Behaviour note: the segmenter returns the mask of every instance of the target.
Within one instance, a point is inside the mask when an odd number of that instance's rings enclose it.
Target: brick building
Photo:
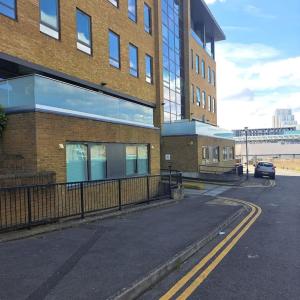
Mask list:
[[[0,101],[8,115],[8,125],[0,141],[0,169],[1,173],[54,171],[58,181],[81,181],[159,173],[166,150],[160,147],[172,148],[172,143],[161,138],[160,129],[164,123],[172,123],[182,119],[217,126],[216,69],[214,43],[226,38],[203,0],[180,1],[176,0],[96,0],[92,1],[26,0],[0,0]],[[212,137],[204,147],[219,145],[223,147],[218,137]],[[188,171],[187,166],[182,162],[182,171]],[[192,163],[194,169],[202,158]],[[220,159],[206,162],[220,164]],[[177,151],[176,141],[172,151]]]

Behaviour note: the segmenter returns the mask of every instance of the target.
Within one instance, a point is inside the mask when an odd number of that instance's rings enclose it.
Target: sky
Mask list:
[[[205,0],[226,36],[226,41],[218,42],[216,46],[217,76],[218,120],[218,126],[229,129],[238,129],[247,126],[251,128],[272,127],[272,116],[276,108],[292,108],[296,118],[300,124],[300,0]]]

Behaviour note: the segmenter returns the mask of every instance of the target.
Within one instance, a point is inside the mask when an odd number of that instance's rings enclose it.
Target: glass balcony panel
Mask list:
[[[23,77],[4,81],[0,81],[0,102],[8,111],[13,110],[36,109],[93,118],[105,121],[115,121],[128,124],[148,126],[153,127],[153,108],[134,103],[98,92],[93,91],[38,75]]]

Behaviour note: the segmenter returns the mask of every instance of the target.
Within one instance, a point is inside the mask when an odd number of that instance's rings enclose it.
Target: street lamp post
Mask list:
[[[243,128],[245,129],[246,143],[246,162],[247,166],[246,175],[247,181],[249,178],[249,167],[248,152],[248,127]]]

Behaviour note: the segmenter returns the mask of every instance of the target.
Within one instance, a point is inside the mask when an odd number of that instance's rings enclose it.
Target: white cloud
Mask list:
[[[217,61],[218,103],[218,119],[220,127],[235,128],[240,128],[246,126],[253,127],[271,127],[272,115],[276,108],[291,108],[297,110],[300,105],[300,56],[291,58],[283,59],[279,58],[279,51],[269,46],[258,44],[249,44],[251,45],[225,43],[217,45]],[[300,111],[297,111],[296,116],[300,122]]]
[[[256,17],[268,19],[276,19],[276,16],[263,12],[260,8],[249,4],[245,6],[244,10],[249,14]]]
[[[217,2],[221,2],[222,3],[227,1],[225,0],[205,0],[206,4],[211,5],[209,4],[213,4]]]

